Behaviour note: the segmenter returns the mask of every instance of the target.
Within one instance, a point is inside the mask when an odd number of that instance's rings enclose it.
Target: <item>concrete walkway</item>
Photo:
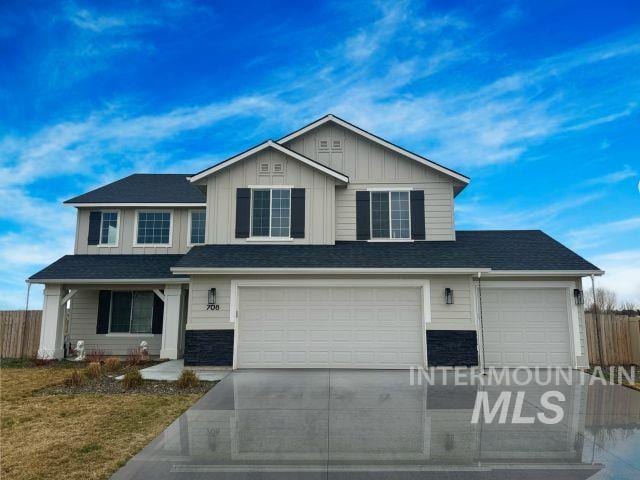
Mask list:
[[[182,358],[177,360],[171,360],[140,370],[143,379],[150,380],[173,381],[178,379],[184,367],[184,362]],[[203,381],[217,381],[221,380],[231,373],[231,369],[194,368],[199,379]]]

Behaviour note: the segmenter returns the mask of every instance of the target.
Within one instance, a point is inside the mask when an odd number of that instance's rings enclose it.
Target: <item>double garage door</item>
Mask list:
[[[404,368],[423,365],[423,349],[421,289],[405,287],[240,287],[239,292],[239,306],[237,367],[242,368]]]
[[[424,365],[421,289],[413,287],[317,287],[282,287],[239,287],[239,316],[237,336],[237,368],[405,368]],[[506,367],[529,366],[572,366],[572,360],[566,288],[483,288],[482,299],[485,362],[487,366]]]

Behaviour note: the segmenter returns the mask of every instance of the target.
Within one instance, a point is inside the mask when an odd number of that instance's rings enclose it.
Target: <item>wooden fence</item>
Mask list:
[[[596,316],[592,313],[585,313],[586,333],[589,352],[589,360],[591,365],[609,366],[616,365],[640,365],[640,317],[632,317],[605,313],[597,315],[600,334],[600,340],[604,362],[600,358],[600,351],[598,345],[598,338],[596,326]]]
[[[21,358],[36,357],[39,346],[42,310],[30,310],[26,312],[23,310],[15,310],[13,311],[0,311],[0,358]]]

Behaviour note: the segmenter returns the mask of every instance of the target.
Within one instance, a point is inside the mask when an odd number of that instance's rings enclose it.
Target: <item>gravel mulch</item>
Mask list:
[[[35,396],[46,395],[100,394],[133,394],[168,395],[203,394],[212,388],[217,382],[200,381],[197,386],[186,388],[178,388],[175,382],[148,380],[143,380],[142,386],[126,389],[124,388],[122,382],[114,378],[129,372],[150,366],[150,363],[142,365],[124,366],[116,372],[108,374],[104,374],[96,379],[86,378],[82,385],[66,385],[63,383],[47,386],[34,392]],[[84,369],[78,367],[78,371],[84,374]]]

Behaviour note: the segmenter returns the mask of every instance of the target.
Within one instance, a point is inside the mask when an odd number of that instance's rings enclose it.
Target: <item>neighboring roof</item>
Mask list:
[[[28,280],[33,283],[51,282],[55,280],[73,281],[92,280],[144,280],[163,279],[174,280],[183,276],[171,274],[170,267],[176,264],[183,255],[166,254],[146,255],[137,255],[67,255],[31,276]]]
[[[465,185],[470,182],[470,178],[456,171],[443,166],[435,162],[392,143],[378,136],[360,128],[332,114],[328,114],[321,118],[278,140],[278,144],[283,144],[292,140],[328,122],[333,122],[380,145],[434,169],[459,181]]]
[[[79,206],[91,204],[167,204],[202,205],[206,203],[206,198],[199,188],[188,181],[189,174],[133,174],[124,178],[68,200],[63,203]]]
[[[190,179],[191,182],[197,182],[210,175],[226,168],[250,156],[268,148],[272,148],[303,163],[343,182],[348,183],[349,179],[346,175],[322,164],[301,154],[270,140],[268,140],[260,144],[236,155],[221,162],[192,176]]]
[[[209,245],[193,247],[171,270],[183,272],[195,269],[235,269],[239,268],[256,269],[264,268],[319,269],[488,269],[494,271],[506,271],[587,272],[600,273],[598,268],[541,231],[457,231],[456,241],[391,242],[338,242],[334,245]]]

